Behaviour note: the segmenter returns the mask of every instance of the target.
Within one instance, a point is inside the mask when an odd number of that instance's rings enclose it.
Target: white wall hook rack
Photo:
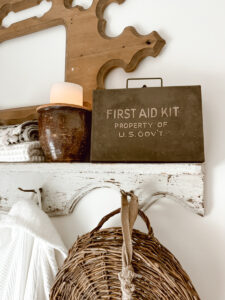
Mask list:
[[[140,200],[140,206],[145,207],[152,201],[152,195],[162,197],[172,198],[195,213],[204,216],[204,164],[197,164],[193,163],[189,164],[182,163],[176,164],[105,164],[81,163],[2,163],[0,166],[1,177],[0,182],[0,208],[4,210],[9,210],[13,203],[21,199],[30,197],[29,193],[21,193],[17,187],[21,186],[36,190],[40,185],[43,189],[42,194],[42,209],[51,216],[67,215],[71,213],[79,200],[91,190],[102,187],[107,187],[117,189],[123,189],[127,191],[133,190]]]

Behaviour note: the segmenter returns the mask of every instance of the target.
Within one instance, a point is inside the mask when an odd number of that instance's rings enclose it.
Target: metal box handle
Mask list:
[[[163,79],[159,77],[155,77],[157,78],[128,78],[126,81],[126,88],[130,88],[127,86],[129,85],[129,81],[136,80],[160,80],[161,84],[161,87],[163,87]],[[145,85],[144,87],[146,87]]]

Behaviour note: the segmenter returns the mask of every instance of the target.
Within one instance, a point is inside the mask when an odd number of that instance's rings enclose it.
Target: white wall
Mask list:
[[[40,32],[4,42],[0,46],[0,109],[33,105],[44,104],[49,102],[49,94],[51,85],[55,82],[64,81],[65,60],[66,38],[66,31],[63,25]]]
[[[162,76],[166,85],[181,85],[202,84],[204,117],[205,141],[207,167],[206,182],[206,196],[207,214],[205,218],[191,214],[178,205],[167,200],[162,200],[148,211],[155,233],[159,240],[175,254],[191,277],[200,295],[202,300],[225,300],[225,160],[225,132],[224,128],[225,112],[225,20],[224,16],[225,4],[224,0],[191,0],[187,1],[173,0],[128,0],[122,5],[112,4],[107,9],[105,15],[108,21],[107,32],[110,36],[115,36],[121,33],[124,27],[130,25],[135,25],[139,32],[145,35],[155,29],[166,39],[167,45],[158,58],[148,58],[143,61],[138,70],[131,76],[152,76]],[[53,54],[61,56],[51,60],[51,56],[41,64],[36,72],[35,80],[29,83],[30,87],[29,93],[22,89],[13,94],[11,90],[16,85],[17,77],[10,79],[11,74],[10,61],[18,55],[18,48],[21,52],[31,46],[28,41],[20,47],[20,42],[14,44],[10,50],[10,42],[0,45],[0,106],[13,105],[26,98],[35,102],[35,99],[48,101],[48,89],[51,83],[62,79],[64,75],[62,65],[64,57],[63,50]],[[55,218],[53,221],[61,234],[67,246],[71,246],[77,235],[86,232],[95,226],[101,216],[119,206],[119,195],[114,192],[105,191],[96,191],[82,201],[71,217]],[[107,87],[117,88],[125,86],[125,78],[130,76],[118,68],[108,76]],[[36,44],[37,50],[50,49],[53,41]],[[65,38],[57,33],[53,37],[54,43],[60,43],[61,47],[65,47],[61,43]],[[44,70],[49,69],[55,70],[43,79]],[[22,63],[14,61],[14,70]],[[23,63],[24,69],[29,67],[25,58]],[[45,50],[42,54],[43,58],[51,50]],[[111,221],[111,225],[118,223],[118,218]],[[137,227],[144,229],[139,221]],[[25,41],[25,37],[20,40]],[[30,80],[26,76],[26,81]]]

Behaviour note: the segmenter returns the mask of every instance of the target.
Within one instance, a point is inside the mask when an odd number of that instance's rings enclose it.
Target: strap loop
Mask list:
[[[91,234],[92,234],[97,231],[101,229],[101,228],[104,224],[105,223],[112,217],[120,213],[121,211],[121,209],[119,208],[115,210],[103,217],[99,223],[90,233]],[[150,223],[149,219],[148,218],[143,211],[139,209],[138,212],[138,214],[142,219],[145,223],[148,230],[148,234],[150,237],[153,233]]]
[[[121,217],[123,237],[122,254],[122,271],[118,274],[120,282],[121,282],[122,300],[133,300],[132,294],[135,288],[132,282],[135,276],[135,274],[131,263],[133,254],[132,235],[133,227],[137,217],[138,213],[138,199],[133,192],[129,193],[125,193],[124,191],[121,191],[122,196],[121,201]],[[128,196],[132,197],[131,198],[130,202],[128,202]]]
[[[142,211],[138,209],[138,199],[136,195],[132,192],[128,193],[121,191],[121,209],[118,209],[110,213],[104,217],[102,219],[99,223],[96,228],[91,231],[90,235],[94,234],[96,231],[100,230],[103,225],[107,221],[113,216],[121,212],[121,219],[123,236],[122,255],[122,271],[118,275],[120,282],[121,282],[122,300],[131,300],[133,299],[132,295],[135,289],[133,282],[135,275],[132,265],[133,248],[132,241],[132,233],[134,224],[136,220],[138,213],[144,221],[148,229],[148,233],[150,236],[154,234],[153,233],[148,217]],[[131,198],[128,202],[128,196]]]

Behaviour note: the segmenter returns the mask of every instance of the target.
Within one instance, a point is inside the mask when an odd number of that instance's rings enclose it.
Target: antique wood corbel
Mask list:
[[[121,4],[126,0],[94,0],[91,7],[87,9],[78,6],[72,7],[72,0],[52,0],[52,7],[46,14],[39,18],[37,17],[30,18],[13,24],[7,28],[2,26],[2,21],[8,14],[11,11],[17,12],[34,6],[40,4],[41,0],[2,0],[0,6],[0,43],[4,41],[59,25],[64,25],[67,33],[65,81],[74,82],[83,86],[84,90],[84,98],[86,106],[91,106],[92,100],[92,91],[97,88],[104,88],[104,80],[108,73],[114,68],[121,67],[127,72],[131,72],[135,70],[141,60],[148,56],[157,57],[166,42],[154,31],[147,35],[141,35],[132,27],[125,28],[122,34],[114,38],[108,37],[105,33],[106,22],[103,15],[105,9],[110,3],[115,2]]]

